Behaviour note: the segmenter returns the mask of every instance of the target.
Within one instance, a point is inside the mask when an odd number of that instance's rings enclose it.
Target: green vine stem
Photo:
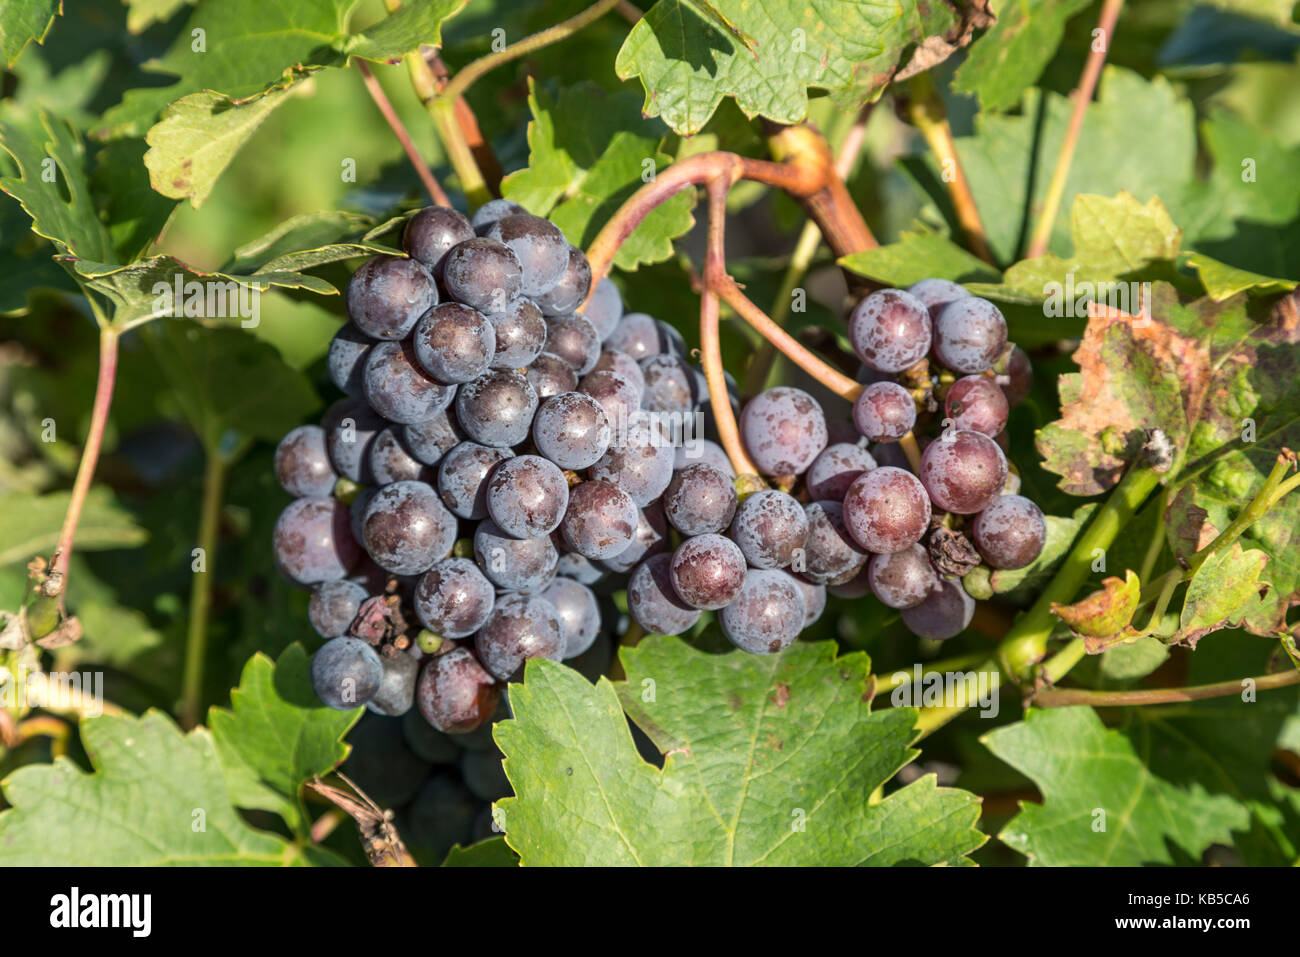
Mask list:
[[[1043,691],[1033,697],[1033,704],[1038,707],[1058,707],[1083,704],[1098,707],[1136,706],[1196,701],[1239,694],[1245,681],[1253,682],[1257,690],[1273,690],[1300,683],[1300,671],[1292,669],[1286,672],[1225,681],[1206,685],[1171,688],[1142,689],[1127,691],[1102,691],[1087,689],[1055,689]]]
[[[181,701],[178,713],[182,726],[188,729],[198,725],[202,704],[202,688],[207,646],[208,629],[213,580],[215,576],[218,531],[228,463],[216,449],[208,449],[206,459],[197,547],[203,551],[204,571],[194,573],[183,676]]]

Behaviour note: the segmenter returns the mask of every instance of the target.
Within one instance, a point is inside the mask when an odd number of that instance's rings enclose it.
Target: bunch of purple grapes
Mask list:
[[[725,459],[715,444],[681,441],[705,389],[676,330],[644,313],[625,314],[620,294],[609,279],[592,286],[590,265],[555,225],[501,199],[482,206],[471,219],[442,206],[422,210],[410,220],[402,241],[408,257],[374,257],[353,274],[346,295],[350,320],[336,335],[327,354],[329,377],[347,396],[330,408],[319,426],[299,426],[282,439],[275,457],[278,480],[296,499],[282,512],[273,534],[276,563],[290,580],[312,590],[308,618],[326,642],[312,660],[313,685],[324,704],[397,716],[415,707],[435,730],[466,735],[492,718],[507,686],[529,658],[575,659],[589,652],[602,634],[601,600],[629,571],[668,545],[663,500],[690,451]]]

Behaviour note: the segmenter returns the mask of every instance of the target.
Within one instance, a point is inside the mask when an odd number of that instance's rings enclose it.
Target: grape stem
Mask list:
[[[111,407],[118,362],[118,347],[119,331],[106,323],[100,323],[99,361],[95,396],[93,400],[90,425],[83,449],[68,506],[55,550],[51,558],[48,575],[56,580],[59,591],[59,610],[63,614],[68,570],[77,528],[83,507],[91,487]]]
[[[383,89],[366,62],[359,58],[354,61],[369,93],[390,127],[435,205],[447,207],[451,205],[448,197],[434,177],[428,166],[423,160],[411,137]]]
[[[1097,707],[1136,706],[1194,701],[1242,693],[1244,682],[1252,682],[1256,690],[1272,690],[1300,683],[1300,670],[1293,669],[1287,672],[1225,681],[1204,685],[1173,688],[1140,689],[1129,691],[1102,691],[1087,689],[1054,689],[1041,691],[1032,697],[1032,703],[1038,707],[1058,707],[1074,705],[1087,705]]]
[[[1073,156],[1077,146],[1087,108],[1092,98],[1113,37],[1117,20],[1124,0],[1105,0],[1094,35],[1093,44],[1083,70],[1079,85],[1072,93],[1073,108],[1038,220],[1024,257],[1031,260],[1045,255],[1064,193]]]
[[[994,260],[974,197],[957,153],[955,142],[943,102],[929,73],[921,73],[908,80],[910,94],[909,115],[913,125],[919,130],[940,164],[941,178],[947,187],[957,218],[971,249],[978,257],[991,264]]]

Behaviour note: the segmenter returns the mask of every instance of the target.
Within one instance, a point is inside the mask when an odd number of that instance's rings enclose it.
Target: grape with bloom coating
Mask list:
[[[459,212],[448,207],[432,206],[418,211],[408,222],[403,235],[403,248],[414,259],[424,264],[436,276],[440,276],[443,257],[455,246],[475,237],[475,231],[469,220]]]
[[[924,486],[914,475],[900,468],[884,466],[862,474],[849,488],[843,501],[843,519],[846,527],[854,539],[866,551],[883,554],[900,551],[919,541],[929,526],[931,515],[931,505]]]
[[[463,432],[472,440],[484,445],[503,448],[520,444],[528,435],[538,404],[538,395],[524,376],[510,370],[493,370],[461,386],[457,394],[455,407],[457,420]]]
[[[589,469],[592,479],[603,479],[619,486],[631,496],[637,506],[643,507],[661,496],[672,478],[674,454],[673,448],[653,434],[649,429],[634,425],[622,445],[614,445]]]
[[[446,734],[466,734],[490,721],[497,709],[500,693],[495,681],[467,648],[454,648],[447,653],[425,659],[416,688],[416,702],[422,716],[434,728]]]
[[[410,454],[399,437],[400,426],[389,426],[378,434],[370,445],[369,454],[370,471],[376,485],[381,486],[404,480],[424,480],[432,476],[432,470],[426,471],[426,466]]]
[[[932,328],[930,313],[923,302],[909,293],[895,289],[882,289],[870,294],[858,303],[849,317],[849,339],[856,354],[865,365],[878,372],[895,373],[904,371],[924,358],[931,348]]]
[[[859,571],[868,557],[846,529],[841,502],[820,501],[810,503],[804,509],[809,524],[805,548],[805,568],[799,573],[812,582],[819,584],[838,584],[848,581]]]
[[[560,621],[565,640],[564,660],[571,659],[587,651],[595,641],[600,629],[601,617],[596,598],[590,589],[572,578],[558,577],[540,593],[540,597],[553,605]]]
[[[560,357],[550,353],[541,352],[526,370],[526,377],[539,399],[545,399],[558,394],[574,391],[577,387],[578,377],[570,364]]]
[[[508,215],[524,214],[528,212],[524,207],[512,201],[504,199],[492,199],[485,203],[472,213],[470,219],[471,225],[477,235],[482,236],[486,234],[496,222]]]
[[[965,590],[960,581],[940,579],[939,584],[922,602],[910,608],[902,609],[900,613],[904,624],[917,636],[934,640],[945,640],[960,634],[969,625],[974,613],[975,601]]]
[[[382,675],[379,688],[367,703],[368,710],[384,716],[398,717],[410,710],[414,702],[415,689],[419,671],[419,662],[409,654],[403,653],[393,656],[381,656]],[[414,764],[423,765],[412,753],[407,755]],[[403,753],[407,753],[400,739],[396,739]],[[424,774],[417,772],[422,780]]]
[[[638,312],[624,315],[604,342],[605,348],[622,352],[639,362],[648,357],[669,351],[669,345],[666,335],[657,320],[645,313]]]
[[[331,494],[338,477],[330,460],[325,430],[319,426],[305,425],[291,430],[277,446],[274,458],[274,465],[278,481],[285,491],[296,497],[315,496],[327,496]]]
[[[625,433],[640,409],[641,393],[634,381],[618,372],[596,369],[583,377],[579,385],[580,391],[596,400],[601,406],[612,431],[611,440],[615,434]]]
[[[338,473],[355,482],[371,482],[372,478],[369,469],[369,446],[377,435],[387,424],[384,419],[363,402],[344,400],[331,407],[321,425],[328,434],[326,438],[330,460]]]
[[[595,464],[607,451],[611,436],[611,430],[605,411],[597,400],[585,394],[570,392],[549,397],[541,403],[533,423],[533,438],[539,452],[562,469],[583,469]]]
[[[462,442],[450,450],[439,463],[437,477],[437,488],[442,501],[452,513],[461,518],[478,520],[487,517],[487,477],[494,466],[512,457],[514,453],[509,448],[495,448],[472,442]]]
[[[526,213],[513,213],[502,217],[490,225],[483,235],[507,245],[515,254],[522,268],[521,295],[534,299],[548,292],[560,281],[568,264],[568,245],[561,230],[545,219]]]
[[[547,332],[544,350],[559,357],[572,367],[576,375],[582,376],[593,369],[601,351],[600,342],[594,326],[580,315],[555,316],[546,320]]]
[[[717,534],[707,534],[689,538],[682,543],[673,554],[670,568],[673,587],[679,597],[688,604],[704,610],[716,610],[724,607],[736,599],[744,583],[746,572],[745,558],[737,545],[729,539]]]
[[[642,360],[640,364],[644,383],[642,402],[644,408],[651,411],[688,413],[698,408],[702,395],[707,393],[707,386],[703,381],[701,374],[680,356],[673,354],[659,354]]]
[[[495,589],[472,560],[461,558],[448,558],[436,563],[420,577],[412,597],[412,604],[417,616],[424,627],[439,636],[452,639],[468,637],[478,631],[486,621],[494,605]]]
[[[1008,466],[1001,448],[989,436],[971,430],[949,430],[927,446],[922,457],[920,479],[933,502],[941,509],[958,514],[973,514],[987,508],[1001,493],[1006,481]]]
[[[420,319],[412,333],[412,342],[417,361],[430,376],[442,383],[458,383],[467,382],[485,373],[493,359],[496,347],[494,327],[482,313],[461,303],[449,302],[433,308]]]
[[[996,569],[1017,569],[1025,567],[1037,559],[1045,544],[1047,531],[1044,515],[1036,504],[1022,495],[1002,495],[976,515],[972,527],[972,541],[987,564]]]
[[[711,466],[700,463],[676,471],[662,497],[662,502],[666,516],[673,526],[687,536],[720,532],[730,524],[737,508],[738,497],[733,480]]]
[[[919,281],[908,287],[907,292],[915,297],[925,305],[933,319],[948,303],[958,299],[967,297],[971,294],[959,284],[946,279],[928,278]]]
[[[628,572],[647,556],[662,553],[668,546],[668,528],[667,521],[660,503],[656,502],[638,509],[637,525],[632,541],[622,552],[611,558],[603,559],[602,564],[611,571],[621,574]]]
[[[690,437],[676,448],[674,458],[674,470],[680,470],[692,464],[708,464],[732,480],[736,479],[736,472],[724,449],[718,443],[699,437]]]
[[[426,420],[403,427],[401,433],[403,444],[413,457],[424,464],[432,466],[439,464],[445,454],[464,440],[454,419],[448,410],[443,410]]]
[[[994,437],[1005,427],[1009,412],[1009,403],[1002,389],[993,378],[982,375],[971,375],[959,379],[950,387],[945,399],[945,412],[953,428],[973,430]]]
[[[677,593],[672,583],[671,568],[672,556],[666,554],[650,555],[633,572],[626,587],[629,612],[638,625],[648,634],[677,635],[689,630],[700,619],[701,611],[685,603]]]
[[[495,240],[481,236],[456,245],[449,251],[443,261],[443,283],[449,295],[454,299],[483,313],[502,311],[509,302],[520,294],[522,286],[522,271],[519,260],[509,247]]]
[[[517,538],[536,538],[547,534],[558,526],[568,504],[569,488],[563,472],[551,460],[535,455],[518,455],[500,463],[488,478],[486,500],[488,514],[502,531]]]
[[[334,638],[346,635],[362,603],[368,598],[365,588],[352,580],[339,580],[322,583],[314,589],[308,605],[308,619],[315,631],[323,638]]]
[[[490,368],[518,370],[527,367],[542,352],[547,332],[546,324],[537,306],[530,299],[516,298],[506,305],[504,310],[490,314],[487,319],[493,327],[495,350],[490,363]]]
[[[456,518],[448,511],[433,488],[422,481],[401,481],[383,487],[369,500],[361,519],[362,538],[367,551],[376,564],[395,575],[414,575],[426,571],[436,562],[449,554],[455,542],[457,531]]]
[[[380,687],[384,669],[376,652],[365,642],[349,637],[336,637],[322,645],[313,656],[311,664],[311,681],[316,694],[325,705],[336,710],[346,711],[363,705],[373,697]]]
[[[868,385],[855,402],[853,410],[854,422],[859,432],[871,441],[884,443],[897,441],[911,431],[916,422],[916,406],[911,394],[902,386],[895,382],[881,381]]]
[[[456,386],[441,383],[429,376],[419,364],[414,350],[407,341],[377,343],[369,352],[364,371],[364,389],[366,400],[376,413],[394,422],[405,424],[421,422],[447,408],[456,392]]]
[[[358,399],[364,396],[364,366],[369,351],[374,342],[349,321],[339,328],[331,341],[326,360],[329,377],[336,387],[352,398]]]
[[[995,366],[996,380],[1003,391],[1009,405],[1013,407],[1026,398],[1032,385],[1033,376],[1031,363],[1026,351],[1012,343],[1007,351]]]
[[[719,612],[719,620],[723,633],[734,646],[752,654],[769,654],[779,652],[792,644],[804,626],[806,609],[803,593],[788,574],[775,570],[753,569],[747,573],[743,587],[734,601]]]
[[[568,249],[568,259],[566,267],[559,280],[547,292],[535,299],[544,315],[548,317],[572,314],[585,300],[590,289],[592,275],[590,266],[584,253],[572,245]]]
[[[311,585],[344,578],[361,557],[361,550],[352,536],[347,507],[336,499],[329,497],[309,497],[294,500],[281,512],[273,531],[273,548],[277,565],[288,578],[301,585]]]
[[[592,560],[610,559],[620,555],[632,544],[638,525],[638,508],[628,493],[613,483],[598,479],[577,484],[570,492],[567,510],[559,524],[564,543],[571,550]]]
[[[353,275],[347,287],[346,302],[349,316],[358,329],[367,336],[382,340],[400,340],[407,336],[421,316],[439,302],[434,278],[426,266],[416,260],[408,258],[377,256],[365,262]]]
[[[473,539],[475,559],[481,571],[498,588],[510,591],[533,592],[545,587],[554,576],[559,555],[549,535],[531,539],[517,539],[505,534],[490,518],[477,525]]]
[[[877,554],[870,559],[868,577],[871,590],[881,602],[891,608],[900,609],[913,607],[921,603],[939,584],[940,580],[931,563],[926,548],[918,543],[892,554]]]
[[[590,297],[581,312],[593,325],[602,341],[609,336],[623,315],[624,306],[621,294],[612,280],[607,275],[597,283],[591,292]]]
[[[990,368],[1003,352],[1007,341],[1007,329],[1005,319],[994,304],[985,299],[969,296],[954,301],[943,307],[934,321],[934,355],[942,365],[956,372],[967,374],[980,373]]]
[[[499,680],[510,680],[529,658],[545,658],[555,661],[562,660],[567,645],[562,624],[554,605],[539,596],[512,594],[501,596],[488,619],[475,638],[475,648],[479,659],[487,671]]]
[[[797,575],[792,574],[788,571],[783,571],[799,589],[804,600],[805,606],[805,616],[803,628],[806,629],[818,621],[825,609],[827,598],[827,590],[826,586],[809,582]]]
[[[639,362],[624,352],[606,347],[601,351],[593,368],[580,382],[581,389],[591,376],[600,371],[613,372],[627,379],[635,388],[639,397],[645,389],[645,379]]]
[[[747,561],[756,568],[771,569],[789,567],[806,543],[809,531],[808,516],[799,502],[787,493],[776,490],[764,489],[749,495],[737,508],[729,532]]]
[[[746,404],[739,422],[744,445],[755,465],[763,475],[780,476],[803,473],[827,444],[828,434],[825,419],[820,405],[805,391],[791,387],[775,387],[758,394]]]
[[[875,468],[877,464],[872,455],[860,445],[846,442],[837,442],[829,445],[820,453],[810,466],[805,476],[805,483],[810,499],[815,501],[822,500],[842,501],[844,496],[852,482],[865,472]]]

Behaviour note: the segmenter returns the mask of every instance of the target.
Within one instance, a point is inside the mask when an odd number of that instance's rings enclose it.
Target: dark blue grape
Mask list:
[[[495,600],[495,592],[492,585],[471,559],[449,558],[437,563],[421,577],[415,589],[412,602],[415,612],[423,626],[438,636],[452,639],[468,637],[482,627],[491,611]]]
[[[487,671],[500,680],[509,680],[521,669],[525,661],[531,658],[544,658],[556,661],[562,660],[566,645],[562,624],[554,606],[540,596],[509,594],[499,598],[488,620],[475,637],[475,648],[479,659]]]
[[[610,335],[623,314],[624,306],[620,292],[612,280],[607,276],[595,285],[585,306],[581,313],[592,323],[602,341]]]
[[[414,351],[408,342],[383,342],[375,345],[370,351],[364,372],[365,391],[366,399],[375,412],[392,421],[404,424],[422,422],[448,407],[456,393],[456,386],[440,383],[429,376],[419,365]]]
[[[277,479],[286,492],[297,497],[330,495],[338,478],[330,459],[325,430],[319,426],[305,425],[292,430],[280,441],[275,453],[274,462]]]
[[[681,357],[673,354],[659,354],[642,360],[640,364],[644,381],[642,406],[649,411],[691,413],[698,408],[703,396],[707,395],[707,387],[701,374]]]
[[[300,585],[312,585],[344,578],[361,557],[361,551],[351,533],[347,507],[332,497],[310,497],[294,500],[279,515],[273,533],[274,555],[278,566],[287,577]]]
[[[736,478],[736,473],[725,451],[718,443],[702,438],[694,438],[679,445],[675,450],[674,469],[679,470],[693,464],[708,464],[731,479]]]
[[[532,592],[544,588],[554,577],[559,555],[549,535],[531,539],[518,539],[505,534],[490,518],[480,523],[475,531],[473,543],[476,562],[483,573],[498,588],[509,591]]]
[[[428,481],[431,477],[425,466],[408,451],[399,437],[400,426],[389,426],[378,434],[370,445],[369,452],[370,471],[375,484],[380,486],[406,480],[421,480]]]
[[[881,602],[891,608],[900,609],[913,607],[921,603],[939,584],[939,578],[932,565],[926,548],[920,544],[913,544],[902,550],[887,554],[873,555],[868,566],[868,579],[871,590]]]
[[[734,542],[720,535],[705,534],[686,539],[673,554],[671,566],[672,584],[677,595],[689,605],[706,610],[716,610],[724,607],[736,599],[744,583],[746,571],[745,558]]]
[[[336,471],[353,482],[369,483],[373,481],[368,458],[370,445],[388,423],[363,402],[345,401],[332,409],[323,425],[327,433],[327,444],[330,459]]]
[[[349,710],[364,705],[379,690],[384,671],[378,655],[367,643],[351,637],[336,637],[325,643],[313,656],[311,664],[312,685],[317,695],[326,706],[338,710]]]
[[[612,558],[604,559],[602,564],[611,571],[621,574],[628,572],[647,556],[662,553],[668,546],[668,524],[661,505],[656,502],[640,508],[638,514],[637,525],[632,542],[621,552]]]
[[[503,243],[512,249],[519,261],[522,269],[521,294],[527,297],[535,299],[549,292],[562,278],[568,265],[568,244],[561,230],[545,219],[525,213],[514,213],[500,218],[485,231],[485,236]]]
[[[349,322],[341,326],[332,339],[327,356],[327,371],[332,382],[342,391],[352,398],[358,399],[364,396],[364,368],[366,359],[374,340],[364,334],[353,323]]]
[[[403,237],[403,247],[408,254],[428,267],[435,276],[440,276],[442,261],[448,251],[460,243],[475,237],[475,231],[469,220],[457,211],[447,207],[433,206],[418,211],[408,222]]]
[[[508,246],[486,237],[479,237],[459,244],[449,251],[443,261],[443,283],[450,297],[481,312],[488,314],[503,311],[509,302],[521,294],[522,272],[518,258]]]
[[[369,709],[381,715],[395,717],[403,715],[412,708],[419,669],[419,662],[405,652],[390,656],[381,656],[383,671],[380,687],[375,694],[366,704]],[[401,738],[391,734],[391,729],[386,729],[388,738],[401,742]],[[422,773],[426,770],[420,761]],[[425,774],[421,773],[420,780]]]
[[[842,501],[845,493],[856,478],[877,466],[875,459],[865,448],[853,443],[837,442],[827,446],[810,465],[804,479],[809,496],[813,501],[822,500]]]
[[[578,315],[561,315],[546,319],[547,335],[543,351],[557,356],[570,365],[578,376],[583,376],[593,368],[601,352],[599,339],[595,329],[590,322]]]
[[[519,370],[529,366],[542,352],[547,333],[547,327],[539,309],[532,301],[524,298],[518,298],[508,303],[505,309],[487,316],[494,330],[496,350],[491,362],[491,368]]]
[[[420,481],[401,481],[383,487],[368,503],[361,520],[363,540],[368,553],[379,566],[396,575],[415,575],[426,571],[435,563],[449,554],[456,540],[457,528],[456,518],[446,508],[432,487]]]
[[[930,314],[924,303],[909,293],[895,289],[884,289],[868,294],[854,309],[849,318],[849,337],[851,345],[862,362],[876,372],[895,373],[904,371],[924,358],[931,346],[932,326]]]
[[[637,506],[627,492],[610,482],[595,480],[576,484],[570,492],[566,510],[559,529],[568,548],[590,559],[597,560],[613,558],[625,551],[632,543],[637,529],[638,519]]]
[[[493,467],[514,455],[509,448],[495,448],[472,442],[462,442],[445,454],[438,467],[437,488],[444,503],[451,512],[461,518],[477,520],[487,517],[486,479]]]
[[[472,214],[470,221],[473,228],[478,235],[485,235],[495,222],[508,215],[526,214],[527,210],[517,203],[504,199],[493,199],[485,203]]]
[[[585,394],[569,392],[553,396],[542,402],[534,419],[532,431],[534,442],[541,453],[562,469],[583,469],[595,464],[608,449],[611,435],[611,430],[603,408],[595,399]]]
[[[349,282],[346,297],[348,314],[361,332],[375,339],[398,340],[405,338],[422,315],[438,303],[436,284],[427,267],[414,259],[382,256],[370,259],[356,271]]]
[[[900,610],[901,618],[910,631],[920,637],[935,640],[944,640],[954,637],[964,631],[973,617],[975,601],[965,590],[960,581],[940,579],[938,587],[931,591],[923,601],[913,607]]]
[[[1017,569],[1025,567],[1037,559],[1045,545],[1047,530],[1044,515],[1036,504],[1021,495],[1001,495],[975,517],[972,527],[972,540],[980,554],[991,567],[998,569]]]
[[[549,534],[558,526],[569,500],[568,482],[560,468],[548,459],[534,455],[518,455],[499,464],[488,478],[486,500],[488,514],[501,530],[514,537],[530,539]]]
[[[748,495],[736,510],[729,533],[748,562],[756,568],[771,569],[788,567],[805,547],[809,532],[809,521],[804,509],[797,500],[780,490],[765,489]]]
[[[803,559],[804,569],[794,569],[808,580],[817,584],[840,584],[854,577],[869,557],[854,540],[846,529],[841,502],[819,501],[805,505],[805,513],[808,519],[808,532]]]
[[[453,302],[439,305],[424,315],[417,324],[411,337],[416,358],[422,368],[437,381],[444,383],[464,383],[476,378],[486,372],[495,354],[495,331],[488,318],[474,308]]]
[[[464,439],[450,411],[444,410],[423,421],[402,427],[403,444],[418,461],[431,466],[439,464],[443,456]]]
[[[570,364],[560,357],[549,353],[541,352],[526,370],[526,377],[539,399],[545,399],[555,395],[574,391],[577,387],[578,377]]]
[[[796,639],[804,626],[806,609],[803,593],[788,574],[774,570],[752,569],[746,575],[744,584],[735,600],[719,612],[719,621],[724,634],[735,647],[753,654],[772,654],[785,649]]]
[[[323,638],[334,638],[346,635],[362,603],[368,597],[366,589],[352,580],[338,580],[323,583],[314,589],[308,605],[308,619],[315,631]]]
[[[645,378],[639,362],[627,354],[613,349],[606,348],[601,351],[593,368],[580,382],[580,387],[585,391],[585,384],[595,373],[603,371],[615,373],[627,379],[635,388],[639,397],[645,389]]]
[[[595,596],[586,586],[571,578],[557,577],[540,593],[540,597],[553,605],[560,621],[565,640],[564,659],[571,659],[587,651],[594,642],[600,630],[601,616]]]
[[[572,314],[585,300],[589,292],[592,276],[590,266],[583,252],[571,245],[568,250],[568,259],[565,270],[556,284],[536,300],[544,315],[548,317]]]
[[[527,437],[538,405],[537,393],[527,379],[518,373],[507,370],[494,370],[460,387],[456,400],[456,416],[462,430],[470,439],[484,445],[502,447],[518,445]]]
[[[989,369],[1002,354],[1007,343],[1007,329],[1005,320],[1000,311],[989,300],[968,296],[949,303],[939,312],[934,322],[934,355],[942,365],[956,372],[967,374],[979,373]]]
[[[708,464],[694,464],[675,472],[661,499],[665,514],[670,523],[683,534],[689,536],[720,532],[730,524],[736,512],[738,499],[733,480]]]
[[[702,612],[683,601],[672,584],[671,567],[672,557],[665,554],[648,556],[633,572],[626,587],[629,612],[638,625],[648,634],[677,635],[689,630],[700,618]]]

